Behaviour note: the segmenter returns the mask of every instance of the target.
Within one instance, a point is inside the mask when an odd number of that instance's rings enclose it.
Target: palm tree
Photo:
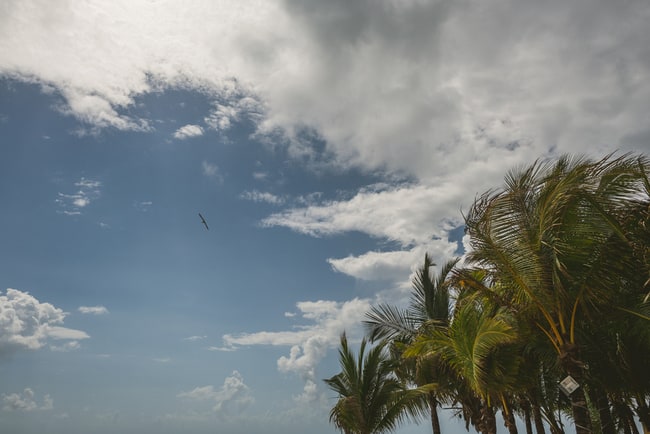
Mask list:
[[[405,352],[405,356],[421,357],[425,355],[434,355],[447,363],[455,374],[453,378],[464,383],[462,387],[480,399],[480,415],[474,415],[476,428],[484,434],[496,434],[495,406],[502,406],[506,418],[512,415],[507,402],[507,394],[514,389],[519,360],[516,354],[518,336],[510,317],[504,309],[495,306],[488,300],[469,295],[458,300],[452,320],[446,329],[431,329],[426,333],[420,334],[414,342]],[[514,429],[514,424],[508,428]]]
[[[574,378],[582,386],[569,395],[577,434],[592,432],[585,391],[590,381],[584,345],[580,338],[590,322],[616,308],[619,292],[624,289],[640,292],[648,281],[648,261],[637,254],[638,244],[623,223],[631,204],[641,203],[647,211],[648,197],[641,192],[649,190],[646,175],[650,164],[646,158],[625,156],[614,158],[609,156],[597,162],[562,157],[555,164],[538,162],[527,168],[509,173],[502,189],[485,193],[476,200],[466,216],[466,230],[470,237],[471,250],[466,257],[469,263],[489,273],[488,285],[476,285],[475,289],[485,294],[492,293],[498,288],[505,307],[515,315],[524,318],[547,338],[557,354],[558,362],[564,373]],[[647,243],[641,250],[647,255]]]
[[[376,434],[385,433],[395,430],[406,418],[419,416],[421,396],[426,393],[426,389],[410,389],[394,375],[394,370],[399,362],[390,358],[382,344],[369,348],[366,355],[367,342],[363,338],[357,358],[350,349],[344,333],[340,341],[339,358],[341,373],[323,381],[338,394],[338,400],[330,412],[330,421],[345,434]]]
[[[392,341],[394,349],[399,357],[404,347],[412,343],[416,337],[430,327],[446,327],[449,321],[450,313],[450,304],[448,275],[457,263],[458,259],[448,261],[443,267],[439,275],[431,274],[430,268],[435,265],[429,256],[425,253],[424,264],[416,273],[413,283],[409,306],[405,309],[400,309],[391,305],[383,304],[372,307],[364,322],[372,342],[381,339]],[[433,434],[441,434],[438,410],[445,395],[451,386],[445,387],[451,379],[448,370],[437,356],[425,356],[411,363],[404,361],[402,365],[411,367],[407,374],[412,382],[420,386],[427,384],[436,384],[436,388],[431,390],[425,397],[429,411]]]

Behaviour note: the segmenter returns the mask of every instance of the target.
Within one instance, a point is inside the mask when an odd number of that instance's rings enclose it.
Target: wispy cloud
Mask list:
[[[362,334],[359,320],[370,308],[370,300],[356,298],[346,302],[327,301],[323,300],[298,302],[296,306],[302,318],[312,324],[302,326],[295,330],[269,332],[265,331],[235,335],[224,335],[223,339],[227,347],[234,347],[256,345],[290,346],[289,356],[282,356],[277,362],[278,369],[282,372],[293,372],[298,374],[304,381],[303,393],[296,399],[313,401],[319,399],[318,379],[316,375],[316,366],[325,356],[328,350],[338,346],[340,334],[346,330],[352,337]]]
[[[458,254],[458,244],[448,240],[449,231],[462,224],[457,188],[449,183],[436,186],[408,185],[395,187],[377,186],[357,192],[350,199],[334,201],[323,201],[317,194],[303,199],[303,205],[272,214],[261,222],[264,227],[280,226],[315,237],[329,236],[349,232],[361,232],[380,240],[392,243],[396,246],[385,251],[373,251],[341,258],[329,258],[328,261],[336,271],[364,280],[382,280],[403,281],[408,278],[413,268],[427,252],[435,262],[441,263]]]
[[[206,339],[208,337],[205,335],[194,335],[185,338],[182,340],[194,342]]]
[[[134,208],[142,212],[146,212],[153,206],[153,202],[151,201],[139,201],[133,203]]]
[[[61,345],[50,345],[49,347],[51,351],[58,352],[68,352],[76,350],[80,348],[81,346],[80,342],[75,340],[73,340],[65,343]]]
[[[240,121],[244,116],[249,119],[259,120],[264,111],[263,104],[253,96],[247,95],[240,89],[240,94],[235,97],[229,98],[227,103],[215,102],[214,106],[209,115],[204,118],[205,123],[211,128],[215,130],[224,132],[231,128],[234,122]]]
[[[203,175],[216,181],[219,183],[223,183],[223,177],[219,168],[217,165],[204,160],[201,165]]]
[[[253,178],[256,180],[261,181],[267,179],[269,176],[268,172],[259,171],[255,171],[254,173],[253,171]]]
[[[232,352],[236,351],[236,348],[231,346],[211,346],[204,348],[209,351],[226,352]]]
[[[18,351],[25,350],[36,350],[45,346],[49,340],[66,340],[73,341],[66,346],[60,347],[54,346],[54,350],[70,350],[78,347],[76,341],[89,338],[85,332],[60,326],[62,325],[67,314],[49,303],[42,303],[28,293],[11,288],[6,290],[6,295],[0,295],[0,320],[2,320],[2,327],[0,327],[0,357],[11,355]]]
[[[82,306],[78,308],[78,311],[83,314],[102,315],[108,314],[109,312],[107,308],[103,306]]]
[[[100,197],[101,189],[100,191],[102,185],[100,181],[89,179],[83,177],[73,185],[78,189],[73,193],[58,193],[58,198],[54,201],[60,206],[60,212],[67,215],[78,215],[82,214],[82,210],[89,205],[93,201]]]
[[[189,124],[179,128],[173,135],[177,139],[183,140],[188,138],[197,137],[203,135],[203,130],[202,126]]]
[[[38,404],[34,391],[30,388],[26,388],[20,393],[2,394],[3,410],[6,411],[14,411],[29,412],[39,410],[53,410],[53,399],[47,394],[43,396],[42,403]]]
[[[231,122],[237,120],[239,112],[235,107],[231,106],[227,106],[216,103],[213,111],[204,119],[207,125],[208,125],[213,129],[220,131],[228,130],[231,126]]]
[[[267,203],[275,205],[280,205],[285,203],[285,198],[281,197],[268,192],[262,192],[255,190],[250,191],[246,191],[240,194],[240,198],[251,201],[256,202],[260,202]]]

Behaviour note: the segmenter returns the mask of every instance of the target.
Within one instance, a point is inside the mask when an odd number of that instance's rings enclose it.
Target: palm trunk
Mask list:
[[[533,416],[533,420],[535,425],[535,430],[536,434],[546,434],[545,426],[544,426],[542,413],[538,399],[533,395],[531,395],[531,404]]]
[[[502,410],[504,420],[504,424],[508,430],[509,434],[518,434],[518,430],[516,426],[516,423],[514,415],[512,411],[508,411]]]
[[[427,399],[430,410],[430,413],[432,429],[433,434],[441,434],[441,431],[439,417],[437,410],[439,405],[434,392],[429,392]]]
[[[581,386],[570,394],[570,399],[573,419],[576,429],[576,434],[591,434],[591,422],[584,391],[584,380],[583,369],[584,365],[579,359],[578,348],[575,344],[567,343],[561,347],[560,361],[562,366],[567,374],[571,376]]]
[[[483,403],[481,410],[480,430],[482,434],[497,434],[496,418],[493,407],[487,404],[488,403]]]
[[[530,404],[528,400],[524,398],[520,398],[519,403],[524,415],[524,422],[525,426],[526,434],[533,434],[531,411]]]

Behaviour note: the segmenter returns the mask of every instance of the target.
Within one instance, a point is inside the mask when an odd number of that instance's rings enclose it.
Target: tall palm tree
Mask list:
[[[394,430],[409,417],[416,417],[420,412],[421,396],[426,393],[426,389],[410,389],[393,374],[398,362],[390,358],[382,343],[367,350],[367,342],[363,338],[357,358],[350,349],[344,333],[340,341],[339,358],[341,372],[330,378],[323,381],[338,394],[338,399],[330,413],[330,421],[345,434],[377,434],[386,433]]]
[[[398,355],[404,347],[412,343],[416,337],[430,327],[445,327],[449,324],[450,310],[450,304],[448,276],[458,261],[457,258],[446,263],[438,275],[431,273],[431,268],[435,265],[429,256],[425,254],[424,262],[413,280],[409,306],[404,310],[391,305],[384,304],[373,306],[367,314],[364,323],[372,341],[381,339],[393,341]],[[431,390],[425,397],[429,411],[433,434],[441,434],[438,410],[449,388],[444,385],[452,379],[447,369],[438,357],[427,355],[411,362],[404,361],[402,366],[411,366],[409,373],[411,381],[420,386],[427,384],[436,384],[436,388]]]
[[[554,348],[564,374],[572,377],[582,386],[569,395],[577,434],[588,434],[592,429],[584,391],[589,379],[581,334],[586,324],[616,307],[617,293],[620,288],[643,289],[648,277],[648,264],[635,255],[635,241],[631,238],[622,221],[632,203],[648,204],[648,197],[641,193],[647,185],[647,173],[650,163],[646,158],[626,155],[618,158],[607,157],[599,161],[562,157],[555,164],[538,162],[527,168],[509,173],[502,189],[487,192],[476,200],[466,216],[466,230],[470,237],[471,250],[467,256],[468,262],[488,272],[490,282],[497,282],[506,306],[517,315],[526,317],[548,340]],[[495,284],[475,288],[484,293],[494,292]]]

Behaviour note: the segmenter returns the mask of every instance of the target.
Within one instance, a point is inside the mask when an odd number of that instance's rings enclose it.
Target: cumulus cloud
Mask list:
[[[108,309],[106,307],[102,306],[82,306],[78,308],[78,311],[83,314],[100,315],[104,315],[109,313]]]
[[[78,189],[73,193],[58,193],[58,198],[54,201],[60,206],[60,212],[67,215],[79,215],[82,213],[82,209],[86,207],[100,196],[100,189],[102,185],[100,181],[88,179],[83,177],[73,185]]]
[[[328,350],[338,346],[341,333],[346,330],[350,336],[362,335],[359,320],[370,309],[370,300],[357,298],[345,302],[325,301],[327,300],[297,302],[296,306],[302,318],[311,324],[302,326],[295,330],[270,332],[266,331],[236,335],[224,335],[223,340],[227,346],[232,347],[256,345],[290,346],[289,355],[280,357],[277,362],[278,369],[282,372],[293,372],[299,375],[305,383],[302,394],[297,399],[302,400],[316,400],[319,396],[319,390],[316,386],[319,380],[316,374],[316,367],[326,354]]]
[[[213,411],[219,418],[226,418],[232,415],[241,414],[254,400],[250,393],[250,389],[244,382],[243,378],[239,372],[235,370],[230,376],[226,377],[222,386],[217,389],[211,385],[199,387],[187,392],[182,392],[177,395],[178,398],[210,403]]]
[[[188,138],[195,137],[203,135],[203,130],[202,126],[189,124],[179,128],[173,135],[175,138],[183,140]]]
[[[53,410],[53,399],[47,394],[43,396],[42,403],[38,405],[34,391],[30,388],[26,388],[20,393],[2,394],[3,410],[6,411],[16,411],[29,412],[37,410]]]
[[[42,303],[28,293],[9,288],[4,295],[0,295],[0,357],[9,356],[20,350],[36,350],[45,346],[49,340],[69,340],[73,342],[69,343],[66,350],[75,349],[79,344],[74,342],[89,337],[85,332],[61,326],[67,314],[49,303]],[[55,347],[59,349],[67,347]]]

